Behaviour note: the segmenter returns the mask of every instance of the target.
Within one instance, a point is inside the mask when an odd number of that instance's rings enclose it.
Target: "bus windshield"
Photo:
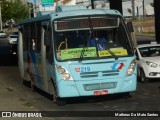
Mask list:
[[[57,60],[61,61],[85,59],[100,59],[124,57],[133,55],[132,46],[130,41],[123,21],[121,17],[117,16],[100,16],[96,17],[94,16],[91,16],[87,17],[75,18],[59,19],[54,21],[54,30],[55,28],[54,37],[54,43],[55,47],[54,47],[57,53],[56,56]]]

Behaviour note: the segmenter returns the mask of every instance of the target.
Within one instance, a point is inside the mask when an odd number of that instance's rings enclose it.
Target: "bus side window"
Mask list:
[[[41,48],[41,27],[42,27],[40,22],[37,22],[36,25],[36,30],[37,28],[36,33],[36,37],[37,39],[36,38],[37,42],[37,51],[40,52]]]
[[[36,39],[32,38],[32,50],[35,50],[36,45],[35,40]]]
[[[29,31],[29,25],[25,25],[22,31],[23,41],[23,50],[28,50],[29,46],[29,40],[28,42],[30,34]]]
[[[46,47],[46,56],[48,60],[52,65],[53,61],[53,51],[52,53],[53,46],[51,44],[52,40],[51,42],[52,38],[51,26],[50,28],[51,25],[49,24],[47,25],[43,25],[44,31],[45,29],[44,34],[44,44]]]
[[[31,50],[35,51],[37,48],[36,34],[36,23],[31,23],[30,28],[30,50]]]

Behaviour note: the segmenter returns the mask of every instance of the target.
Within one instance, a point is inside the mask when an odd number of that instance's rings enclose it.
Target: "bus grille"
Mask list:
[[[115,76],[119,75],[119,70],[110,70],[106,71],[102,71],[90,72],[84,72],[80,73],[80,77],[82,78],[86,78],[97,77],[102,77],[106,76],[104,77],[109,76]]]
[[[107,89],[111,89],[116,88],[117,84],[117,82],[110,82],[106,83],[102,83],[88,84],[84,84],[83,86],[86,91],[98,90]]]

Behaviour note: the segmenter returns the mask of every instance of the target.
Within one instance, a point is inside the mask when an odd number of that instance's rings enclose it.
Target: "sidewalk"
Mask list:
[[[33,117],[27,117],[22,118],[21,116],[17,117],[15,116],[19,114],[14,114],[16,111],[21,114],[22,113],[26,111],[26,113],[28,112],[32,113],[32,111],[34,112],[43,111],[43,109],[39,109],[36,104],[40,104],[35,102],[37,102],[36,99],[40,99],[44,98],[42,97],[36,92],[34,92],[26,87],[22,85],[22,82],[19,76],[18,71],[18,67],[16,66],[0,66],[0,120],[55,120],[55,118],[49,117],[41,117],[43,118],[37,117],[39,118]],[[2,115],[6,116],[5,112],[9,113],[7,115],[7,116],[11,114],[12,117],[1,117]],[[34,100],[32,98],[34,97]]]
[[[13,82],[16,80],[14,79],[19,80],[21,79],[19,78],[18,74],[16,75],[14,75],[11,77],[8,76],[12,75],[11,72],[12,70],[16,70],[14,69],[18,67],[11,67],[10,66],[11,71],[8,71],[8,69],[9,67],[0,67],[1,68],[0,73],[0,97],[1,95],[0,100],[0,111],[23,111],[21,110],[26,111],[28,111],[35,110],[31,104],[23,98],[23,93],[24,93],[23,91],[19,91],[20,88],[24,86],[21,85],[22,82],[20,81],[18,85],[17,83],[19,82]],[[11,73],[8,73],[9,72]]]
[[[155,37],[155,34],[149,33],[135,33],[136,36],[144,36],[151,37]]]

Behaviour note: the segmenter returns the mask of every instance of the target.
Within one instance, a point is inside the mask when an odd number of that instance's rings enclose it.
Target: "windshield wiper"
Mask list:
[[[88,49],[87,45],[86,46],[85,42],[84,40],[83,47],[83,48],[80,54],[79,62],[82,62],[83,56],[84,58],[84,53],[86,50],[87,49]],[[89,36],[87,39],[87,43],[88,45],[88,42],[91,36],[91,32]],[[86,49],[85,50],[85,48],[86,48]]]
[[[114,52],[109,49],[108,48],[106,45],[104,45],[106,50],[108,50],[108,52],[116,59],[114,60],[118,60],[118,56],[116,56]]]
[[[80,55],[79,62],[82,62],[83,56],[84,56],[85,48],[88,48],[86,47],[84,45]]]
[[[118,60],[118,56],[114,55],[116,54],[110,50],[111,49],[106,48],[111,55],[116,59],[114,60]]]
[[[90,33],[89,33],[89,36],[87,40],[87,44],[88,44],[89,41],[91,37],[91,31],[94,31],[92,30],[93,29],[92,24],[90,19],[90,17],[88,17],[88,21],[89,21]],[[88,48],[87,45],[84,43],[84,45],[81,54],[80,54],[79,62],[82,62],[82,60],[84,56],[85,48]],[[85,42],[85,41],[84,41]]]

